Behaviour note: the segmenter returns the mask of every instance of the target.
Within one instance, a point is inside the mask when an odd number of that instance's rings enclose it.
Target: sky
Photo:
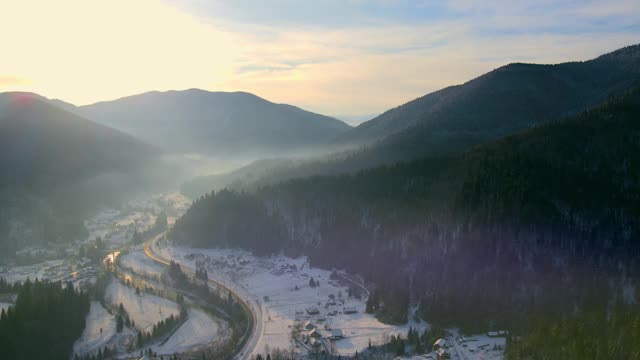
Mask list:
[[[248,91],[274,102],[292,104],[308,110],[347,119],[355,123],[428,93],[450,85],[460,84],[509,62],[553,63],[589,59],[624,46],[640,43],[640,2],[636,0],[513,0],[483,1],[459,0],[321,0],[109,0],[0,0],[0,91],[30,91],[80,105],[156,90],[199,88],[214,91]]]

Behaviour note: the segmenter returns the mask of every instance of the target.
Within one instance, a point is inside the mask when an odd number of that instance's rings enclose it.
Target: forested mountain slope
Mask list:
[[[133,187],[141,178],[141,173],[156,160],[157,150],[123,133],[86,120],[52,105],[41,97],[34,94],[22,93],[2,93],[0,97],[0,169],[0,196],[2,203],[0,210],[0,244],[4,256],[22,245],[72,239],[83,232],[82,213],[115,198],[116,193],[126,194],[128,187]]]
[[[636,88],[622,97],[565,120],[557,121],[482,146],[460,156],[424,160],[368,170],[354,175],[300,179],[262,188],[253,194],[223,191],[201,198],[177,223],[170,235],[175,242],[199,246],[238,246],[266,253],[282,250],[307,254],[315,265],[344,268],[361,273],[378,286],[373,307],[381,318],[391,321],[406,321],[406,307],[410,298],[421,303],[420,312],[428,321],[477,331],[506,326],[515,333],[527,335],[535,324],[590,312],[600,314],[611,304],[619,304],[631,312],[629,326],[640,314],[635,304],[640,246],[640,89]]]
[[[577,113],[601,102],[609,96],[624,92],[640,80],[640,44],[624,48],[588,61],[546,65],[515,63],[501,67],[461,85],[451,87],[429,94],[386,112],[379,116],[358,126],[341,137],[340,142],[370,144],[383,139],[381,146],[394,145],[403,145],[409,149],[405,156],[417,157],[437,153],[457,152],[490,139],[514,133],[525,128],[564,116]]]

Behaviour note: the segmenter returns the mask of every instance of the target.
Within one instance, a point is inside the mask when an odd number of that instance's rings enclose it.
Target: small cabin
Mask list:
[[[355,307],[344,307],[343,312],[345,314],[352,314],[357,313],[357,311]]]
[[[447,347],[447,343],[445,339],[441,338],[440,338],[433,344],[433,348],[437,350],[438,349],[443,349]]]
[[[314,347],[319,347],[321,344],[321,342],[315,338],[311,338],[310,343],[311,346]]]
[[[311,330],[316,328],[316,325],[312,322],[309,320],[304,323],[304,329],[307,330]]]
[[[450,354],[443,348],[441,348],[435,352],[438,360],[450,359]]]
[[[313,338],[318,339],[322,338],[322,336],[316,329],[312,329],[309,333],[309,338]]]
[[[320,312],[317,307],[308,307],[306,310],[306,312],[310,315],[316,315],[320,313]]]

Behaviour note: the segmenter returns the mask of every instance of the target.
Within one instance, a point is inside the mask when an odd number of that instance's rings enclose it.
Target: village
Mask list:
[[[411,328],[423,331],[429,328],[428,323],[417,320],[412,315],[408,324],[396,325],[383,324],[373,315],[365,312],[368,290],[360,277],[337,270],[329,270],[312,267],[305,256],[293,258],[281,254],[269,256],[256,256],[247,251],[236,249],[196,249],[177,246],[164,240],[159,242],[157,249],[161,255],[189,268],[205,266],[210,277],[232,288],[257,308],[261,320],[257,342],[250,355],[254,358],[260,354],[286,354],[287,358],[313,358],[321,354],[345,357],[352,357],[372,347],[385,345],[393,335],[406,337]],[[119,210],[108,209],[85,222],[90,234],[87,240],[56,251],[60,255],[41,263],[0,269],[0,275],[9,281],[22,281],[36,278],[57,281],[72,281],[77,287],[95,282],[98,265],[77,254],[79,248],[91,244],[97,238],[102,239],[106,250],[116,250],[128,245],[135,233],[143,231],[151,226],[160,212],[166,213],[169,225],[189,207],[189,200],[176,193],[135,200]],[[463,336],[454,329],[449,329],[446,336],[427,348],[425,353],[412,356],[417,359],[503,359],[506,333],[496,331],[481,335]],[[130,331],[116,333],[114,315],[99,303],[93,302],[83,337],[76,342],[74,349],[79,353],[89,353],[110,344],[118,344],[119,348],[126,349],[135,334]],[[165,353],[189,349],[224,339],[225,327],[200,311],[191,309],[188,322],[163,346],[151,345],[156,352]],[[176,312],[176,305],[150,295],[136,296],[134,290],[113,282],[107,289],[108,300],[112,306],[123,302],[139,326],[148,327],[162,318]],[[164,269],[145,255],[142,246],[130,246],[128,251],[120,256],[120,267],[149,278],[158,278]],[[2,308],[9,307],[14,299],[0,299]],[[24,253],[43,251],[52,250],[28,249]],[[107,256],[117,257],[117,251]],[[211,329],[217,330],[206,334]]]
[[[168,243],[161,243],[158,249],[163,255],[193,269],[197,263],[206,267],[210,277],[227,284],[234,284],[239,293],[251,298],[260,308],[262,323],[260,338],[253,354],[286,354],[287,358],[313,358],[322,354],[344,357],[353,357],[364,352],[369,348],[384,345],[393,336],[406,337],[410,329],[421,332],[429,328],[428,323],[417,320],[411,315],[408,324],[398,325],[383,324],[374,315],[364,312],[368,293],[362,279],[337,270],[328,270],[312,267],[306,257],[291,258],[283,255],[275,255],[268,257],[257,257],[246,251],[235,249],[197,249],[178,247]],[[485,359],[502,359],[507,335],[505,331],[491,331],[485,334],[463,336],[455,329],[448,329],[446,337],[428,347],[424,354],[418,355],[422,359],[458,359],[462,360]]]

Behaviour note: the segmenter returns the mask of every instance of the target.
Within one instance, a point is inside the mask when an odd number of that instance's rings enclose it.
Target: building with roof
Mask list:
[[[316,325],[312,322],[309,320],[304,323],[304,329],[307,330],[311,330],[316,328]]]
[[[330,339],[335,340],[341,339],[344,337],[341,329],[332,329],[331,332]]]
[[[344,307],[343,312],[345,314],[352,314],[357,313],[357,311],[355,307],[349,306],[348,307]]]
[[[446,339],[440,338],[433,344],[433,348],[437,350],[437,349],[446,348],[447,346],[447,341],[445,340]]]

